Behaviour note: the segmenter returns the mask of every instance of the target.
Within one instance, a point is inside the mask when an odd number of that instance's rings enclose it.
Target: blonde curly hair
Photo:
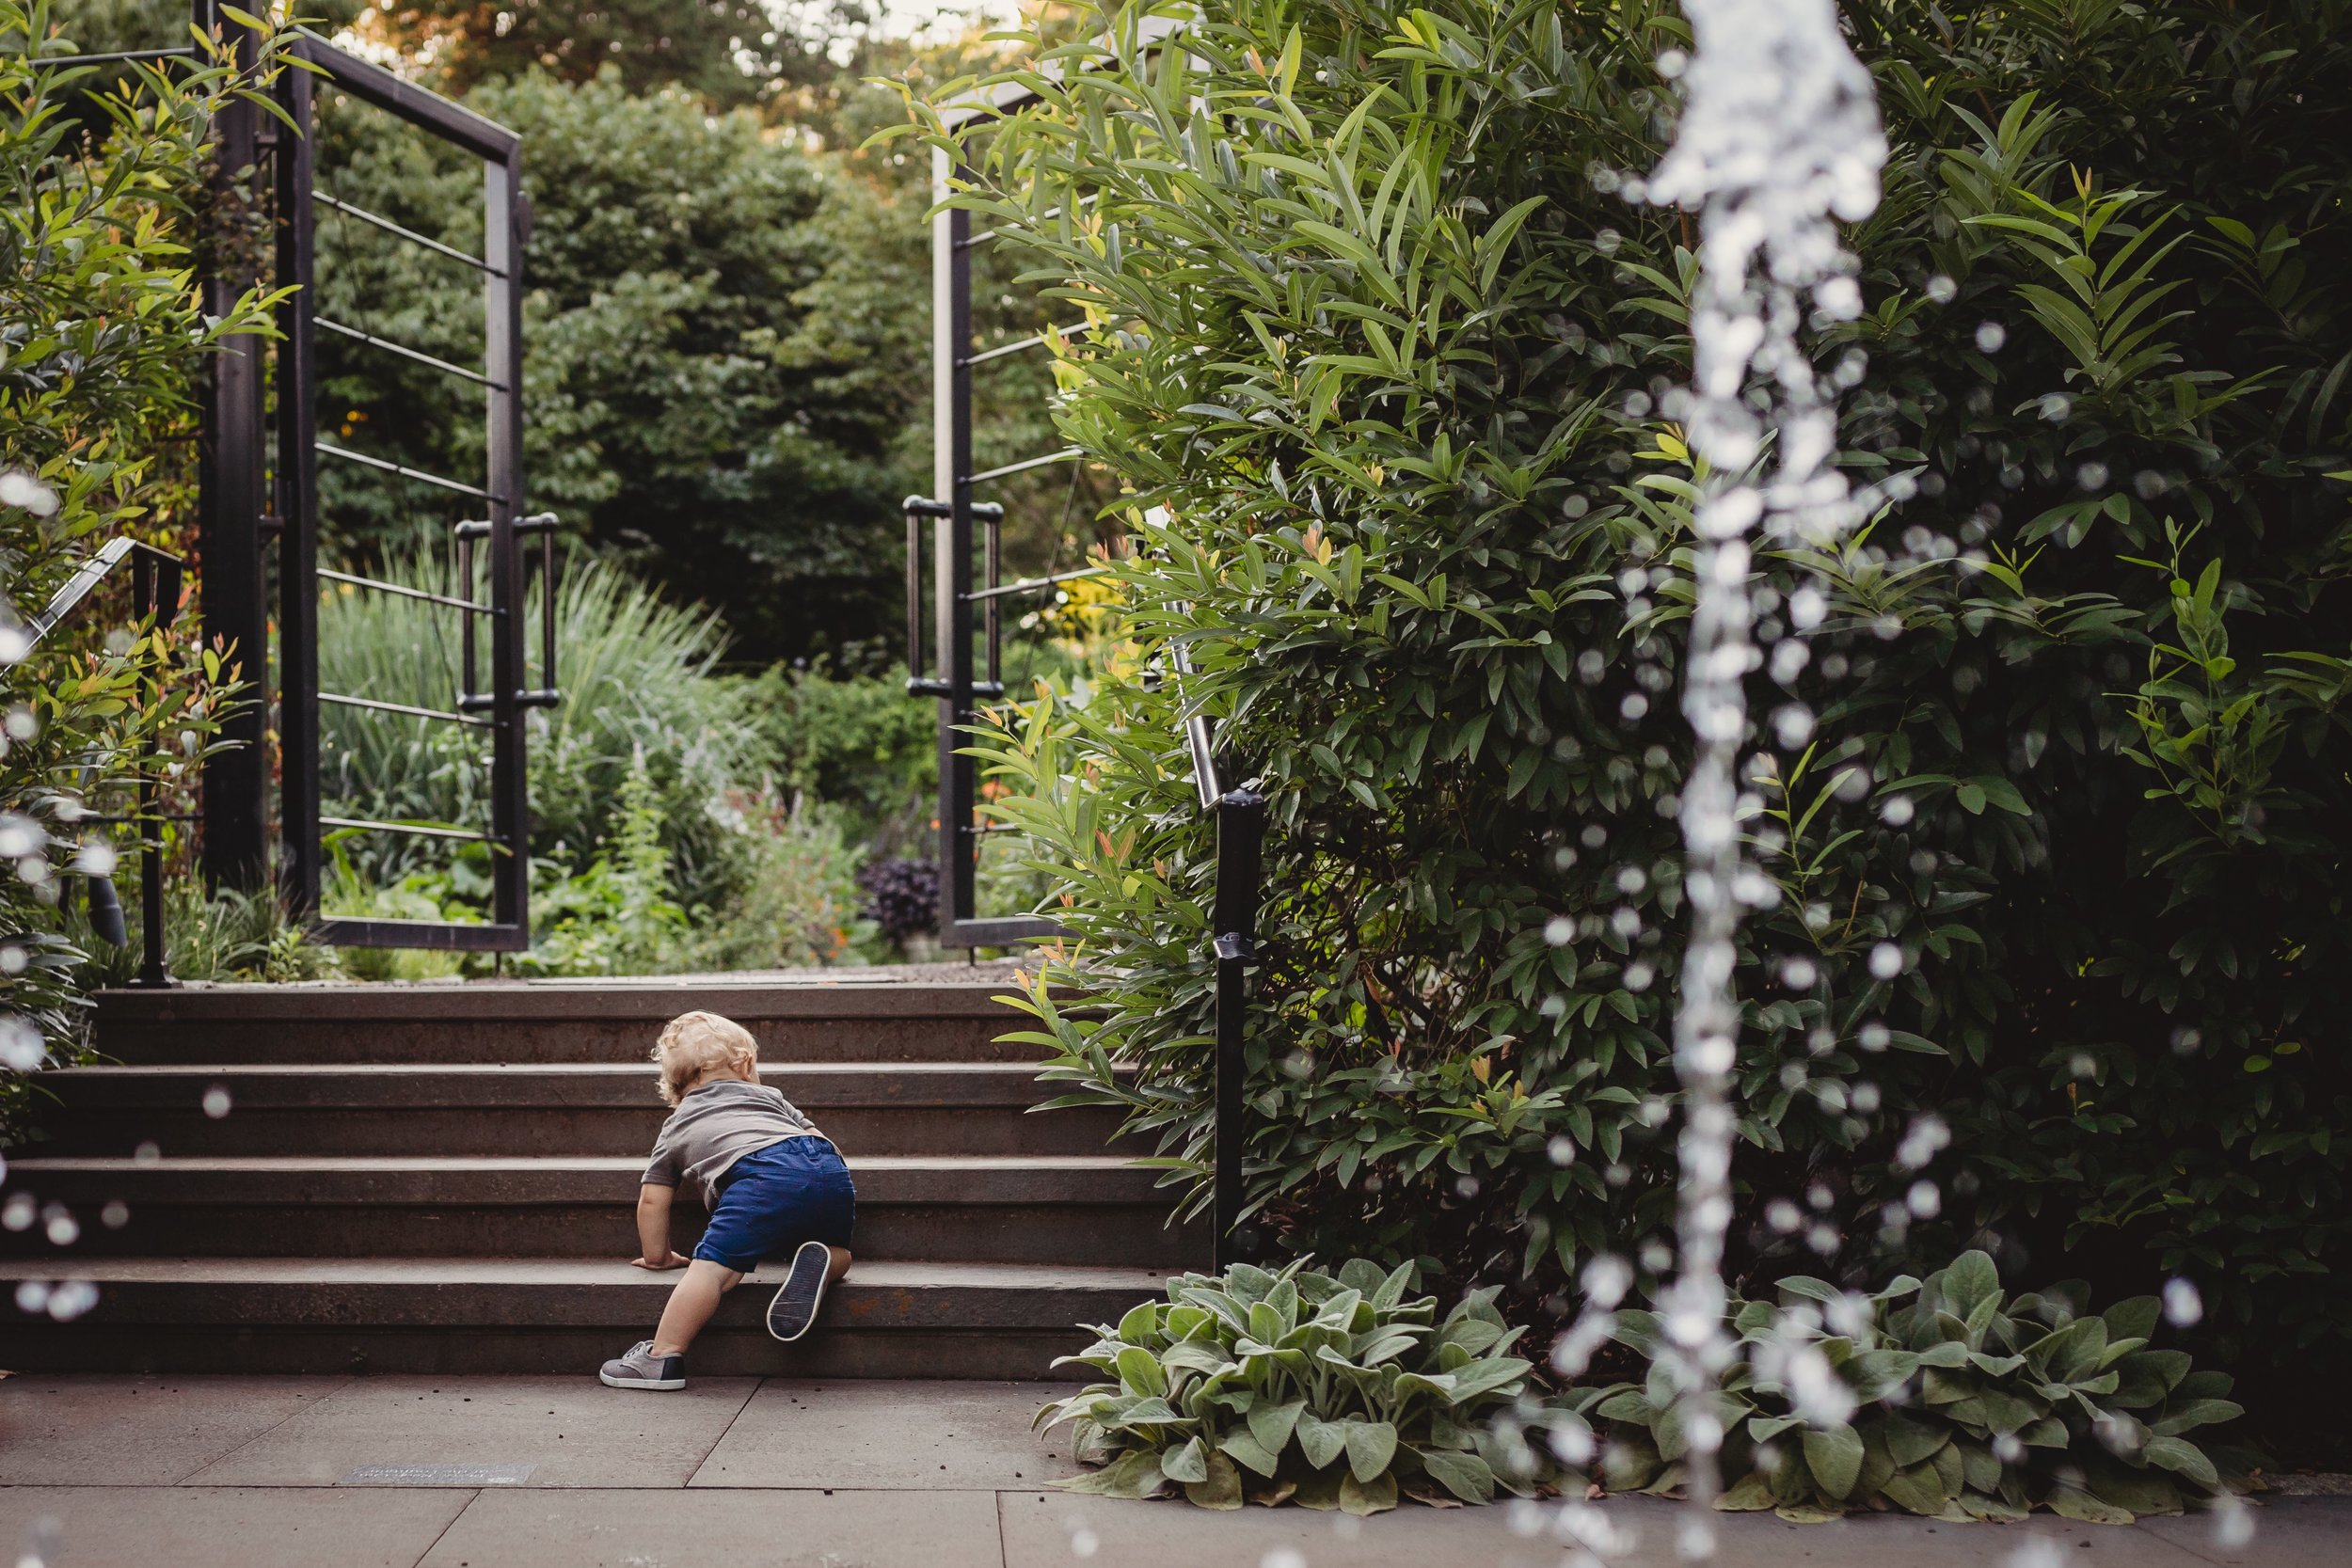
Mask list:
[[[660,1092],[664,1103],[674,1106],[697,1081],[722,1066],[755,1069],[757,1047],[755,1038],[744,1026],[715,1013],[698,1010],[680,1015],[663,1027],[650,1056],[660,1069]]]

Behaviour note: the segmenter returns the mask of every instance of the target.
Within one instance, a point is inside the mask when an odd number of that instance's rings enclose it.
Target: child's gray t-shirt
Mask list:
[[[739,1080],[720,1079],[696,1087],[680,1100],[662,1127],[643,1179],[644,1184],[671,1187],[686,1184],[699,1193],[707,1208],[716,1208],[719,1181],[739,1159],[789,1138],[814,1134],[813,1124],[775,1088]]]

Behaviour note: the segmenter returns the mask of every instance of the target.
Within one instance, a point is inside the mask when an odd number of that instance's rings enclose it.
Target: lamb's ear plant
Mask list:
[[[1310,1271],[1303,1259],[1276,1273],[1239,1263],[1216,1277],[1189,1273],[1168,1281],[1166,1301],[1144,1301],[1115,1324],[1095,1326],[1096,1344],[1057,1363],[1089,1366],[1106,1379],[1041,1409],[1040,1427],[1073,1422],[1073,1454],[1096,1470],[1061,1483],[1074,1492],[1144,1498],[1178,1489],[1196,1505],[1218,1509],[1287,1501],[1365,1515],[1392,1508],[1406,1496],[1440,1507],[1491,1502],[1499,1491],[1529,1496],[1550,1478],[1548,1461],[1522,1434],[1531,1424],[1585,1422],[1567,1412],[1541,1409],[1530,1394],[1530,1362],[1510,1353],[1523,1331],[1508,1326],[1492,1306],[1493,1291],[1472,1291],[1440,1320],[1436,1297],[1409,1296],[1411,1264],[1389,1271],[1359,1259],[1329,1274]]]
[[[1857,1509],[1891,1507],[1948,1521],[2022,1519],[2038,1506],[2079,1521],[2122,1524],[2140,1514],[2169,1514],[2247,1486],[2253,1455],[2201,1446],[2185,1434],[2240,1416],[2226,1373],[2193,1370],[2187,1353],[2150,1347],[2161,1317],[2156,1297],[2128,1299],[2094,1315],[2079,1280],[2009,1299],[1989,1255],[1972,1250],[1922,1281],[1906,1275],[1867,1298],[1809,1277],[1782,1280],[1779,1305],[1735,1300],[1730,1310],[1741,1354],[1722,1379],[1724,1509],[1779,1511],[1785,1517],[1817,1521]],[[1667,1493],[1680,1485],[1687,1446],[1670,1376],[1654,1361],[1645,1381],[1587,1390],[1574,1402],[1603,1433],[1602,1478],[1612,1489]],[[1621,1312],[1616,1338],[1646,1357],[1661,1333],[1652,1314]],[[1799,1400],[1791,1391],[1805,1370],[1834,1375],[1836,1389]]]

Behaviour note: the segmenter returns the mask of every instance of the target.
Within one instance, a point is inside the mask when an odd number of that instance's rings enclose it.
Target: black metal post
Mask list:
[[[982,638],[985,649],[985,682],[998,691],[1002,691],[1000,599],[992,594],[984,600],[982,608]],[[983,533],[983,571],[986,588],[992,591],[1001,583],[1001,543],[1003,508],[997,505],[980,518]]]
[[[276,85],[278,102],[300,134],[281,135],[277,159],[277,279],[295,291],[278,309],[277,409],[279,515],[278,630],[281,886],[296,918],[310,919],[319,910],[322,870],[317,817],[322,806],[319,749],[317,561],[318,529],[315,387],[315,267],[313,77],[305,71],[287,71]]]
[[[202,566],[200,615],[204,639],[224,643],[256,698],[222,724],[223,750],[208,760],[202,774],[203,868],[208,883],[248,889],[262,884],[267,874],[267,615],[262,547],[262,517],[265,510],[264,343],[256,337],[241,336],[212,358],[200,461],[199,551]],[[257,279],[258,259],[241,219],[254,194],[245,176],[260,156],[260,109],[242,100],[231,100],[215,120],[212,261],[202,285],[207,314],[223,316]],[[258,40],[249,29],[233,25],[236,63],[248,69],[258,63]],[[213,24],[211,0],[194,0],[193,18],[203,27]]]
[[[166,847],[159,812],[160,783],[151,768],[142,772],[137,788],[137,831],[141,860],[142,935],[141,965],[135,984],[143,988],[168,988],[174,984],[168,972],[164,886]],[[133,563],[135,604],[144,625],[154,633],[176,621],[182,586],[178,562],[136,551]],[[160,684],[151,672],[142,679],[143,699],[151,705]]]
[[[961,728],[974,721],[973,666],[971,453],[970,289],[969,213],[952,208],[933,216],[932,291],[934,410],[934,497],[949,506],[934,535],[934,609],[937,658],[946,689],[938,721],[941,937],[945,943],[955,944],[958,924],[977,914],[973,811],[977,780],[974,759],[961,753],[966,741]],[[955,164],[946,150],[934,150],[934,198],[947,196]]]
[[[495,606],[490,627],[494,775],[492,808],[494,919],[528,940],[528,784],[525,755],[521,543],[516,526],[524,512],[522,449],[522,271],[528,211],[521,198],[519,145],[485,163],[485,369],[493,381],[486,392],[490,602]]]
[[[1216,972],[1213,1210],[1215,1261],[1220,1270],[1237,1260],[1248,1260],[1258,1252],[1253,1229],[1239,1223],[1245,1198],[1243,1162],[1246,1140],[1246,971],[1254,952],[1265,803],[1263,796],[1245,788],[1229,791],[1216,800],[1216,879],[1212,926]]]

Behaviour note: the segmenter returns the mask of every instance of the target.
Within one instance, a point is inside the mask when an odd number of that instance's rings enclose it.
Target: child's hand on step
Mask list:
[[[660,1260],[649,1260],[646,1257],[641,1256],[631,1259],[632,1265],[639,1268],[657,1272],[679,1269],[688,1266],[690,1259],[673,1250]]]

